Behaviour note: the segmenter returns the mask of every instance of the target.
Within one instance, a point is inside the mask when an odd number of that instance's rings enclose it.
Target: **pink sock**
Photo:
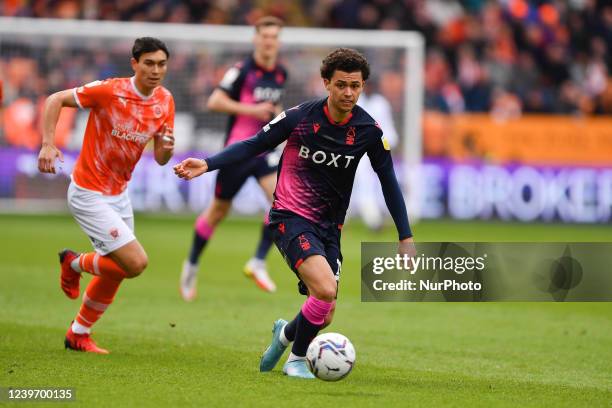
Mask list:
[[[310,322],[315,325],[323,325],[325,318],[331,310],[334,302],[328,302],[309,296],[307,300],[304,303],[301,310],[304,317]]]
[[[214,227],[210,226],[207,221],[205,217],[201,216],[196,219],[195,228],[196,232],[203,238],[208,240],[212,235],[214,231]]]

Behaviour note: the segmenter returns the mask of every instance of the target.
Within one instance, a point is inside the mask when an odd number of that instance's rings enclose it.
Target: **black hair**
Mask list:
[[[132,57],[138,61],[141,55],[145,53],[156,52],[154,51],[162,50],[165,54],[168,59],[170,55],[165,43],[160,40],[156,38],[150,37],[142,37],[136,39],[132,48]]]
[[[370,72],[370,68],[366,58],[356,50],[347,48],[338,48],[330,53],[324,58],[320,69],[322,78],[330,80],[336,70],[338,70],[349,73],[359,71],[361,71],[362,75],[364,81],[368,79]]]

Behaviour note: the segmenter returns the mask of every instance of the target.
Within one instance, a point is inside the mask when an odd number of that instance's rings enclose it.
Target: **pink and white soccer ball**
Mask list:
[[[325,333],[317,336],[310,344],[307,351],[306,358],[311,371],[318,378],[327,381],[337,381],[346,377],[351,371],[354,365],[356,356],[354,347],[347,337],[341,334],[335,333]]]

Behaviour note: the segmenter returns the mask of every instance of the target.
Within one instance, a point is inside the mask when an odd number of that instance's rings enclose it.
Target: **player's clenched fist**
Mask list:
[[[54,146],[49,144],[43,143],[42,147],[39,154],[38,161],[38,168],[40,172],[45,173],[56,173],[55,166],[55,160],[58,159],[62,162],[64,161],[62,152],[58,148]]]
[[[162,144],[162,148],[165,150],[172,150],[174,149],[174,145],[175,139],[173,133],[173,129],[169,127],[165,124],[162,128],[161,132],[156,136],[160,138],[161,138]]]
[[[408,238],[405,238],[399,242],[398,250],[398,254],[403,255],[407,255],[410,257],[415,257],[417,253],[417,252],[414,241],[412,237]]]
[[[184,179],[189,180],[195,177],[197,177],[205,173],[208,169],[208,165],[204,160],[200,159],[193,158],[189,158],[184,160],[180,163],[174,166],[174,171],[177,176]]]

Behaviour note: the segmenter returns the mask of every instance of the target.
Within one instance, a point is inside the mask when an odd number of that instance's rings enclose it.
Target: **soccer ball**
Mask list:
[[[306,354],[306,358],[311,371],[318,378],[327,381],[337,381],[347,376],[351,371],[354,365],[356,355],[354,347],[347,337],[337,333],[325,333],[317,336],[310,344]]]

